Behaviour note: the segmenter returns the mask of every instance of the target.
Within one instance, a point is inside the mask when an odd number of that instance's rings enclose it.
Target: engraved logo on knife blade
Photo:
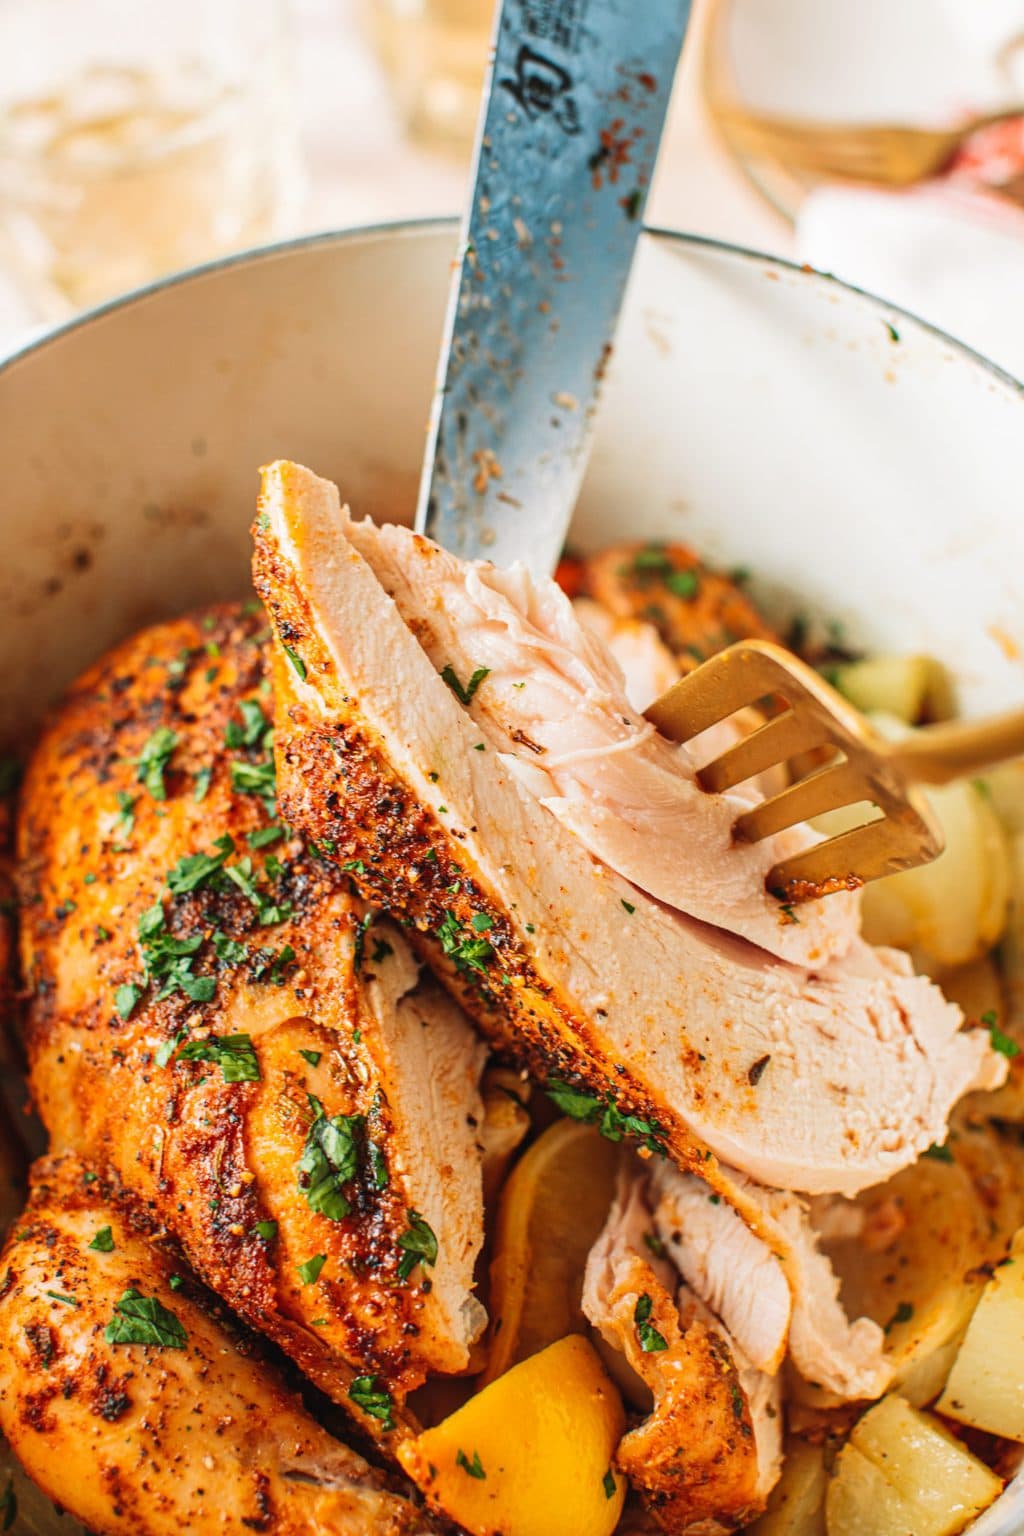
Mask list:
[[[519,103],[529,119],[535,120],[541,115],[549,115],[567,135],[574,135],[580,132],[579,113],[572,93],[573,81],[570,75],[564,68],[528,46],[522,45],[516,59],[514,77],[502,79],[500,83]]]

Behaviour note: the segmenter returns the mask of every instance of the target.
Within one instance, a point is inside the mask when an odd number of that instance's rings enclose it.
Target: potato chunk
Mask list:
[[[890,1395],[870,1409],[858,1422],[838,1460],[836,1475],[827,1493],[828,1536],[937,1536],[956,1536],[1001,1493],[1002,1481],[963,1447],[930,1415],[917,1411],[898,1395]]]
[[[975,1310],[938,1405],[940,1412],[961,1422],[1024,1443],[1024,1231],[1014,1239],[1010,1257],[994,1271]]]
[[[531,1356],[491,1383],[441,1423],[402,1445],[397,1452],[403,1468],[423,1491],[430,1505],[476,1536],[551,1536],[552,1532],[573,1532],[575,1536],[612,1536],[625,1498],[625,1480],[612,1469],[612,1460],[626,1424],[621,1401],[590,1342],[574,1334]]]
[[[749,1536],[826,1536],[824,1503],[828,1478],[825,1470],[823,1448],[799,1439],[792,1439],[787,1444],[781,1477],[770,1495],[765,1513],[749,1528]]]

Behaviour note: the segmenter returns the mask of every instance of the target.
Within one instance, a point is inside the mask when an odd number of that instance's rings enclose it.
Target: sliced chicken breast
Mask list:
[[[704,1182],[660,1159],[651,1169],[651,1193],[656,1229],[676,1267],[695,1292],[722,1320],[746,1356],[767,1371],[778,1371],[787,1346],[795,1368],[808,1380],[848,1400],[879,1397],[893,1381],[893,1365],[885,1356],[883,1330],[869,1318],[848,1319],[839,1299],[839,1279],[819,1244],[804,1203],[791,1193],[763,1188],[731,1169],[720,1170],[730,1185],[730,1204]]]
[[[194,1279],[169,1244],[152,1240],[158,1226],[145,1210],[73,1157],[45,1159],[33,1169],[31,1202],[0,1256],[0,1428],[30,1476],[68,1513],[105,1536],[241,1536],[256,1530],[280,1536],[409,1536],[435,1528],[421,1508],[389,1488],[382,1475],[317,1424],[261,1355],[260,1347]]]
[[[660,1527],[670,1533],[697,1533],[708,1536],[737,1529],[758,1515],[781,1470],[781,1398],[778,1383],[746,1362],[725,1329],[685,1286],[679,1287],[669,1265],[653,1257],[644,1239],[651,1226],[651,1213],[643,1200],[643,1179],[627,1173],[603,1231],[587,1259],[582,1302],[586,1316],[608,1345],[621,1353],[652,1392],[652,1413],[622,1439],[615,1457],[618,1468],[641,1494]]]
[[[822,965],[847,951],[860,926],[858,897],[850,892],[803,905],[798,923],[766,890],[766,876],[774,863],[819,839],[808,828],[795,828],[755,845],[733,841],[732,825],[751,800],[744,794],[709,795],[699,788],[689,748],[667,741],[629,704],[621,671],[598,638],[581,624],[570,602],[554,582],[533,582],[522,566],[503,572],[484,562],[465,562],[403,528],[348,521],[345,535],[365,559],[440,673],[447,666],[459,681],[487,673],[466,704],[491,749],[506,754],[532,793],[599,859],[644,891],[677,910],[743,936],[776,955],[804,964]]]
[[[353,542],[334,487],[295,465],[279,464],[265,472],[254,572],[290,668],[278,692],[278,776],[286,818],[353,871],[365,894],[400,915],[414,940],[484,1029],[537,1071],[564,1076],[647,1122],[651,1140],[718,1188],[714,1156],[771,1186],[814,1192],[854,1192],[887,1177],[944,1134],[949,1109],[968,1088],[999,1083],[1006,1069],[984,1032],[961,1030],[962,1014],[901,958],[855,941],[847,958],[816,972],[798,967],[657,903],[602,863],[527,790],[451,687]],[[464,696],[471,692],[472,676],[454,678]]]
[[[25,777],[20,828],[23,970],[32,992],[25,1028],[33,1093],[56,1149],[72,1148],[119,1175],[165,1222],[202,1278],[255,1327],[272,1336],[324,1390],[348,1406],[353,1377],[376,1372],[398,1400],[432,1373],[464,1371],[486,1317],[472,1290],[483,1234],[479,1080],[485,1050],[452,999],[420,971],[399,929],[375,917],[352,893],[349,877],[275,818],[261,616],[231,608],[146,630],[101,660],[77,685],[42,738]]]

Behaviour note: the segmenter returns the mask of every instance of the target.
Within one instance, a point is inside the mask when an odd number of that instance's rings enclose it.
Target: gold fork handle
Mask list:
[[[924,727],[911,736],[893,743],[886,756],[895,768],[916,782],[939,785],[993,766],[1015,756],[1024,755],[1024,708],[977,721],[960,721]]]

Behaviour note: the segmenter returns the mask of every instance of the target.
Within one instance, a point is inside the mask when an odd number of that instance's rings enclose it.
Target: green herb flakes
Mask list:
[[[153,799],[163,802],[167,798],[165,775],[171,757],[178,743],[178,736],[166,726],[161,726],[149,737],[137,761],[137,780],[142,784]]]
[[[997,1014],[993,1009],[981,1015],[980,1022],[988,1029],[992,1049],[1010,1059],[1016,1057],[1020,1052],[1020,1045],[998,1027]]]
[[[349,1214],[350,1204],[342,1192],[342,1186],[356,1175],[358,1168],[358,1151],[356,1133],[362,1123],[362,1116],[326,1116],[319,1100],[309,1094],[309,1100],[314,1116],[303,1151],[297,1166],[297,1184],[311,1210],[333,1221],[339,1221]]]
[[[307,1286],[316,1282],[320,1275],[326,1262],[326,1254],[318,1254],[298,1266],[297,1271],[302,1284]]]
[[[296,652],[287,646],[283,648],[300,680],[305,680],[307,676],[307,671],[306,664]]]
[[[231,1083],[261,1081],[260,1067],[251,1036],[245,1032],[221,1037],[212,1035],[202,1040],[191,1041],[181,1046],[177,1053],[176,1061],[210,1061],[220,1066],[224,1082]]]
[[[639,1296],[634,1311],[634,1321],[641,1350],[646,1353],[660,1352],[668,1348],[667,1341],[649,1321],[653,1309],[650,1294],[644,1293]]]
[[[128,1287],[115,1305],[114,1316],[104,1329],[104,1339],[111,1345],[143,1344],[167,1348],[186,1348],[187,1335],[178,1318],[155,1298],[144,1297],[135,1287]]]
[[[610,1500],[615,1496],[617,1489],[615,1478],[610,1466],[602,1478],[602,1486],[607,1500]]]
[[[357,1376],[352,1382],[348,1394],[349,1399],[365,1413],[381,1422],[386,1430],[394,1429],[392,1396],[386,1389],[376,1387],[377,1376],[373,1375]]]
[[[185,856],[168,872],[167,885],[172,895],[182,895],[199,889],[210,881],[211,877],[222,868],[228,858],[234,851],[235,846],[232,838],[226,835],[216,839],[214,846],[218,852],[209,854],[199,853]]]
[[[442,668],[441,677],[464,706],[469,705],[481,684],[489,674],[490,668],[480,667],[475,670],[465,686],[461,684],[450,664]]]
[[[398,1238],[398,1245],[402,1251],[398,1267],[399,1278],[403,1281],[407,1280],[417,1265],[432,1266],[436,1263],[438,1249],[436,1236],[430,1226],[418,1212],[410,1209],[406,1212],[410,1227]]]
[[[98,1230],[88,1245],[90,1250],[106,1253],[112,1252],[115,1247],[111,1226],[107,1225]]]
[[[602,1135],[614,1142],[621,1141],[624,1136],[635,1136],[649,1152],[666,1155],[666,1148],[657,1122],[621,1112],[609,1096],[603,1099],[582,1090],[576,1089],[558,1079],[549,1079],[545,1091],[561,1112],[576,1120],[597,1125]]]
[[[472,1461],[468,1458],[463,1450],[459,1448],[456,1455],[456,1465],[466,1472],[468,1476],[478,1480],[486,1480],[486,1474],[477,1451],[473,1450]]]
[[[267,1243],[275,1239],[278,1231],[278,1223],[273,1220],[263,1220],[256,1223],[252,1230],[253,1234],[257,1236]]]

